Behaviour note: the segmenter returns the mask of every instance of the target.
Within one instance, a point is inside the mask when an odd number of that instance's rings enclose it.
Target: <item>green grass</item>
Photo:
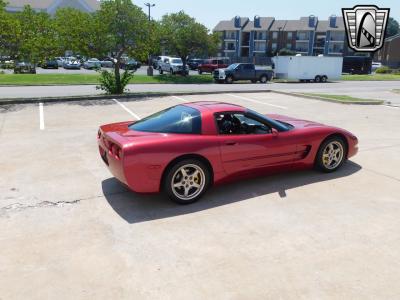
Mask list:
[[[327,94],[307,93],[298,93],[296,94],[302,95],[322,98],[322,100],[326,99],[327,100],[336,102],[340,103],[353,104],[382,104],[383,100],[372,99],[358,98],[345,95],[337,95]]]
[[[400,95],[400,89],[393,89],[392,91],[395,93],[399,93]]]
[[[368,75],[343,75],[341,78],[341,80],[348,81],[393,81],[400,80],[400,75],[390,74],[370,74]]]
[[[0,74],[0,85],[15,85],[19,86],[30,85],[73,85],[94,84],[98,84],[99,74],[20,74]],[[169,83],[190,84],[199,84],[212,83],[214,79],[210,76],[204,75],[181,76],[177,75],[176,76],[166,75],[157,75],[152,77],[145,75],[136,75],[131,79],[130,83],[135,84]]]

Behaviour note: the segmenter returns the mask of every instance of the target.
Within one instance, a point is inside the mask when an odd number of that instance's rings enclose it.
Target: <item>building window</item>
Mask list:
[[[226,50],[235,50],[235,44],[231,42],[227,43],[226,44]]]
[[[277,43],[272,43],[272,50],[276,50],[277,48]]]
[[[309,40],[309,33],[307,32],[298,32],[297,35],[297,40]]]
[[[293,36],[292,32],[288,32],[287,35],[287,39],[291,40],[292,38],[292,34]]]
[[[272,37],[275,41],[278,37],[278,32],[274,31]]]
[[[290,49],[289,50],[292,48],[292,44],[291,43],[287,43],[286,45],[286,49]]]

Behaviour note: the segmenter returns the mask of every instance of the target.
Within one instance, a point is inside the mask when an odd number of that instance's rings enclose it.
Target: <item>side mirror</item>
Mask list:
[[[272,135],[277,136],[279,135],[279,131],[275,128],[272,128],[271,133],[272,131]]]

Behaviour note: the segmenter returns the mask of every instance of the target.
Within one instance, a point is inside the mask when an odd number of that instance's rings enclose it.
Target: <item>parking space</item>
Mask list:
[[[400,276],[398,254],[400,250],[400,176],[398,171],[400,167],[400,109],[383,106],[344,105],[271,93],[228,93],[216,95],[198,95],[141,99],[137,101],[117,101],[111,100],[43,105],[42,128],[39,105],[19,105],[0,109],[0,227],[0,298],[32,298],[33,292],[36,298],[58,298],[66,293],[73,299],[93,298],[234,299],[364,298],[395,299],[400,292],[397,280]],[[113,179],[98,155],[96,136],[98,125],[141,118],[172,105],[203,100],[237,103],[262,113],[282,114],[338,126],[353,132],[360,140],[359,153],[338,172],[329,174],[307,171],[257,178],[214,188],[199,202],[188,206],[177,206],[161,195],[140,195],[132,193]]]

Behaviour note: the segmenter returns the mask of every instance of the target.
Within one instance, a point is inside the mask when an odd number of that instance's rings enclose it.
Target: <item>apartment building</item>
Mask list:
[[[96,0],[7,0],[6,11],[11,12],[18,12],[23,10],[24,6],[29,5],[34,10],[40,12],[46,12],[52,15],[60,8],[66,7],[70,7],[86,12],[94,12],[100,8],[100,2]]]
[[[318,17],[312,15],[307,17],[302,17],[298,20],[277,20],[272,17],[263,17],[255,16],[253,20],[237,16],[229,21],[220,21],[213,31],[221,33],[221,47],[218,55],[231,58],[231,61],[252,61],[258,63],[263,63],[282,49],[287,49],[303,55],[321,55],[338,56],[351,54],[352,52],[347,45],[343,18],[332,15],[328,20],[319,20]]]
[[[400,68],[400,34],[396,34],[398,35],[395,35],[385,39],[384,43],[382,48],[376,52],[375,57],[375,59],[383,64],[383,65],[388,66],[394,68]]]

